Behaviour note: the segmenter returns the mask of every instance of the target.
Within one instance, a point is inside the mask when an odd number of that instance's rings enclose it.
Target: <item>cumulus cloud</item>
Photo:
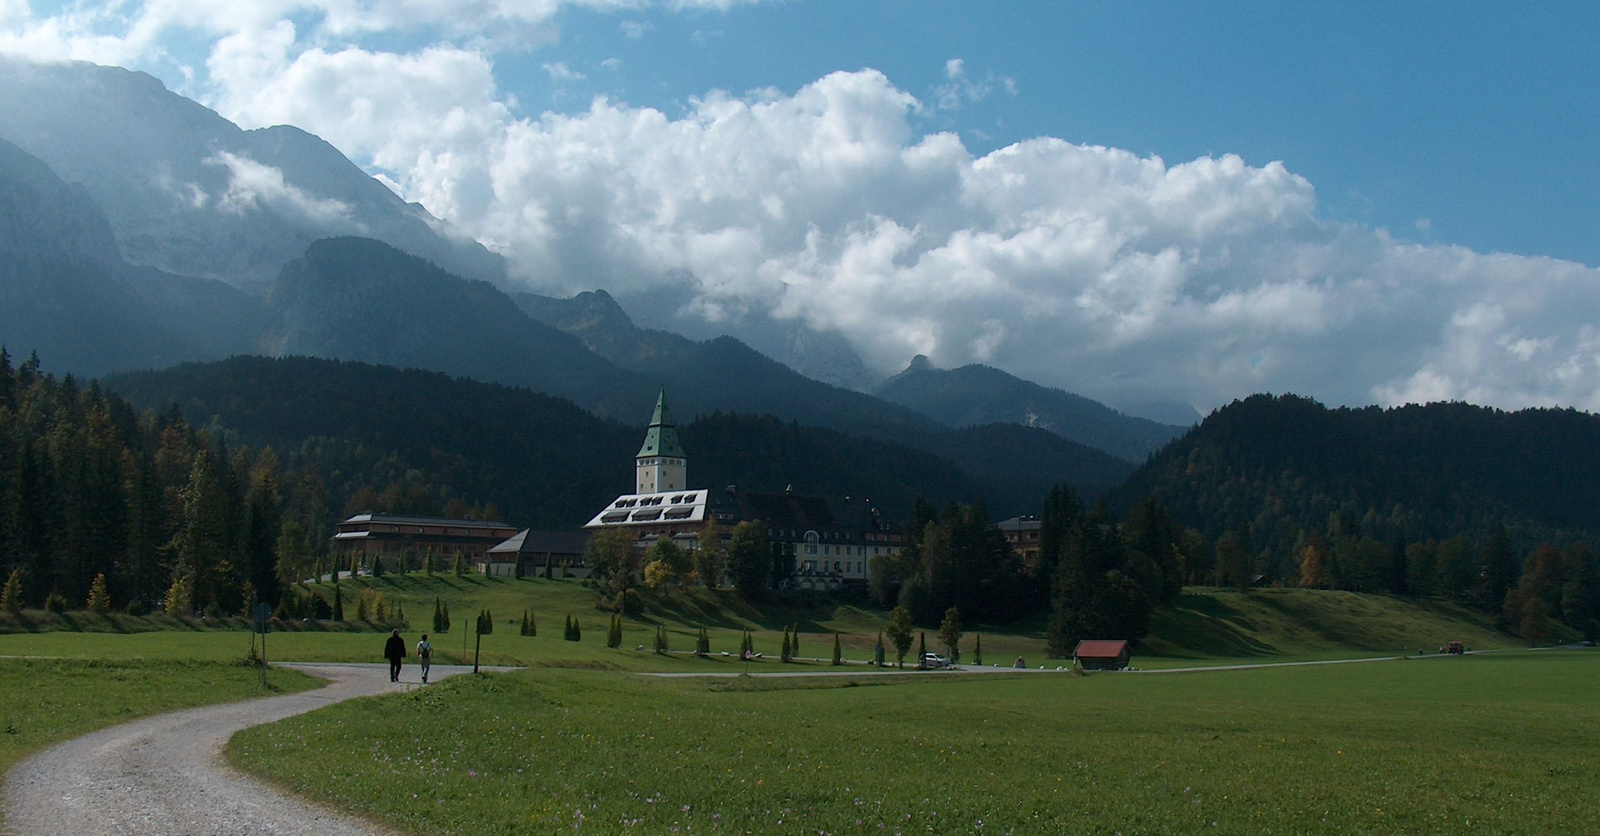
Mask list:
[[[1203,410],[1255,391],[1295,391],[1340,404],[1460,399],[1511,408],[1555,403],[1600,410],[1600,271],[1570,263],[1397,240],[1384,231],[1331,220],[1320,211],[1314,185],[1277,162],[1254,163],[1226,154],[1179,162],[1041,136],[977,156],[953,133],[926,131],[929,114],[1014,88],[1007,79],[973,79],[960,59],[950,61],[929,106],[874,70],[832,73],[794,91],[709,92],[673,115],[600,97],[578,112],[519,116],[496,83],[494,42],[464,38],[398,54],[341,42],[330,34],[380,26],[411,8],[422,21],[447,4],[419,0],[321,3],[235,4],[218,1],[146,7],[145,17],[184,16],[218,32],[206,70],[216,108],[246,126],[293,123],[321,135],[402,193],[507,255],[520,281],[543,292],[566,293],[603,286],[617,295],[683,299],[681,314],[722,321],[752,310],[844,336],[877,371],[891,374],[920,352],[944,367],[983,361],[1035,380],[1115,402],[1184,400]],[[302,212],[338,212],[244,164],[225,160],[239,185],[234,202],[277,200]],[[558,5],[553,1],[491,12],[543,25]],[[29,21],[38,43],[65,44],[71,26]],[[130,27],[120,43],[150,38]]]

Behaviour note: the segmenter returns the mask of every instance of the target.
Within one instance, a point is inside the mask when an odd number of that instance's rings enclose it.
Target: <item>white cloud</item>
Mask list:
[[[650,31],[654,28],[652,24],[647,22],[631,20],[624,20],[619,25],[626,37],[635,40],[641,39]]]
[[[966,104],[982,101],[990,95],[998,83],[1008,94],[1015,96],[1017,92],[1015,81],[1009,77],[998,79],[990,71],[982,80],[975,80],[968,75],[963,58],[954,58],[947,61],[945,67],[946,83],[932,88],[940,110],[957,110]]]
[[[583,80],[587,77],[583,73],[572,70],[563,62],[546,62],[541,65],[542,69],[548,74],[552,82],[559,85]]]
[[[1460,398],[1505,407],[1556,403],[1600,410],[1600,272],[1577,264],[1397,241],[1385,232],[1327,219],[1311,183],[1279,163],[1252,164],[1231,154],[1180,162],[1044,137],[974,156],[955,134],[920,130],[931,109],[876,71],[836,72],[795,91],[709,92],[676,116],[599,97],[581,112],[519,117],[495,78],[496,25],[527,39],[547,37],[557,0],[524,4],[335,0],[249,3],[164,1],[35,19],[0,4],[0,49],[105,60],[160,50],[161,33],[183,26],[213,43],[202,86],[222,113],[248,127],[288,122],[320,134],[404,195],[506,254],[522,282],[550,293],[605,287],[620,295],[688,283],[694,294],[684,311],[713,320],[755,309],[843,334],[879,372],[893,372],[919,352],[946,366],[985,361],[1032,379],[1118,402],[1179,398],[1204,410],[1254,391],[1297,391],[1338,404]],[[252,161],[221,159],[235,183],[221,203],[337,217],[341,207],[295,190]],[[1016,87],[1009,78],[975,78],[954,58],[931,97],[935,108],[955,108]],[[430,27],[452,36],[408,53],[382,52],[352,40],[350,33]],[[595,0],[596,7],[633,8],[643,3]]]
[[[229,184],[226,192],[219,197],[216,205],[222,211],[243,215],[263,207],[322,226],[346,231],[355,226],[350,219],[350,207],[341,201],[317,198],[286,182],[281,171],[244,156],[222,151],[204,162],[228,168]]]

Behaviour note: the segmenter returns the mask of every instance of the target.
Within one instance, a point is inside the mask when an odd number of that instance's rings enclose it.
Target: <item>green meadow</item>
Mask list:
[[[542,669],[444,682],[403,696],[356,701],[239,734],[227,750],[233,763],[297,792],[418,834],[489,834],[566,832],[855,833],[1505,833],[1600,832],[1600,810],[1591,793],[1600,774],[1600,654],[1590,651],[1543,651],[1327,666],[1205,673],[1076,675],[1067,673],[805,679],[664,679],[608,672]]]
[[[1440,659],[1431,651],[1454,638],[1476,649],[1514,649],[1518,644],[1471,611],[1438,602],[1309,590],[1187,590],[1175,607],[1158,613],[1133,662],[1141,669],[1426,654],[1434,658],[1352,665],[1205,673],[1075,675],[1045,657],[1043,624],[969,625],[962,661],[973,668],[974,637],[982,634],[984,665],[1007,666],[1017,655],[1046,673],[881,677],[866,668],[884,614],[837,597],[799,593],[754,606],[731,592],[646,593],[647,612],[626,620],[622,648],[604,648],[607,621],[596,593],[576,582],[392,575],[341,581],[347,603],[368,586],[404,608],[409,642],[430,628],[435,597],[450,607],[454,630],[434,637],[439,663],[471,662],[474,643],[465,626],[485,607],[494,614],[495,631],[481,638],[483,664],[528,666],[517,674],[448,680],[402,697],[358,701],[241,735],[230,750],[239,764],[290,787],[418,833],[511,833],[555,831],[872,832],[1167,832],[1217,827],[1220,832],[1459,832],[1547,832],[1557,824],[1594,823],[1577,799],[1594,772],[1600,658],[1591,652],[1546,651]],[[0,673],[0,767],[54,741],[153,712],[262,695],[254,669],[241,664],[253,642],[240,622],[29,611],[0,617],[0,657]],[[273,661],[379,661],[385,628],[350,622],[281,624],[266,640]],[[665,679],[637,675],[646,672],[828,672],[835,631],[854,677]],[[784,626],[801,630],[800,661],[785,665],[776,659]],[[734,655],[746,629],[764,657],[744,665]],[[305,676],[274,670],[274,690],[311,687]],[[709,659],[688,654],[702,625],[712,637]],[[581,642],[561,640],[562,621],[570,614],[584,627]],[[666,628],[673,654],[649,653],[657,627]],[[518,634],[523,611],[535,615],[539,636]]]

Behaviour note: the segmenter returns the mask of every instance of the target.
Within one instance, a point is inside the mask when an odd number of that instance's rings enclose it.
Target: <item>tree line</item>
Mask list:
[[[494,508],[419,496],[403,480],[377,484],[350,478],[343,496],[331,494],[318,457],[297,451],[284,461],[270,448],[230,447],[221,427],[194,428],[177,409],[138,412],[127,400],[91,381],[86,387],[70,374],[58,378],[42,371],[36,354],[16,366],[0,347],[0,573],[16,606],[42,607],[55,596],[73,610],[85,607],[100,580],[109,606],[137,614],[163,607],[175,613],[240,614],[255,600],[278,606],[288,585],[335,568],[329,545],[337,509],[479,517],[496,513]]]

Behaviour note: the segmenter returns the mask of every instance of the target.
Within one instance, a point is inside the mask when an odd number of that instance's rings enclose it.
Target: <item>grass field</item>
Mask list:
[[[417,833],[472,834],[540,832],[915,833],[1600,833],[1600,808],[1591,798],[1600,770],[1600,653],[1549,651],[1337,666],[1191,674],[1044,674],[812,680],[664,680],[599,672],[546,670],[454,680],[403,697],[360,701],[242,733],[228,747],[234,763],[293,789]]]

